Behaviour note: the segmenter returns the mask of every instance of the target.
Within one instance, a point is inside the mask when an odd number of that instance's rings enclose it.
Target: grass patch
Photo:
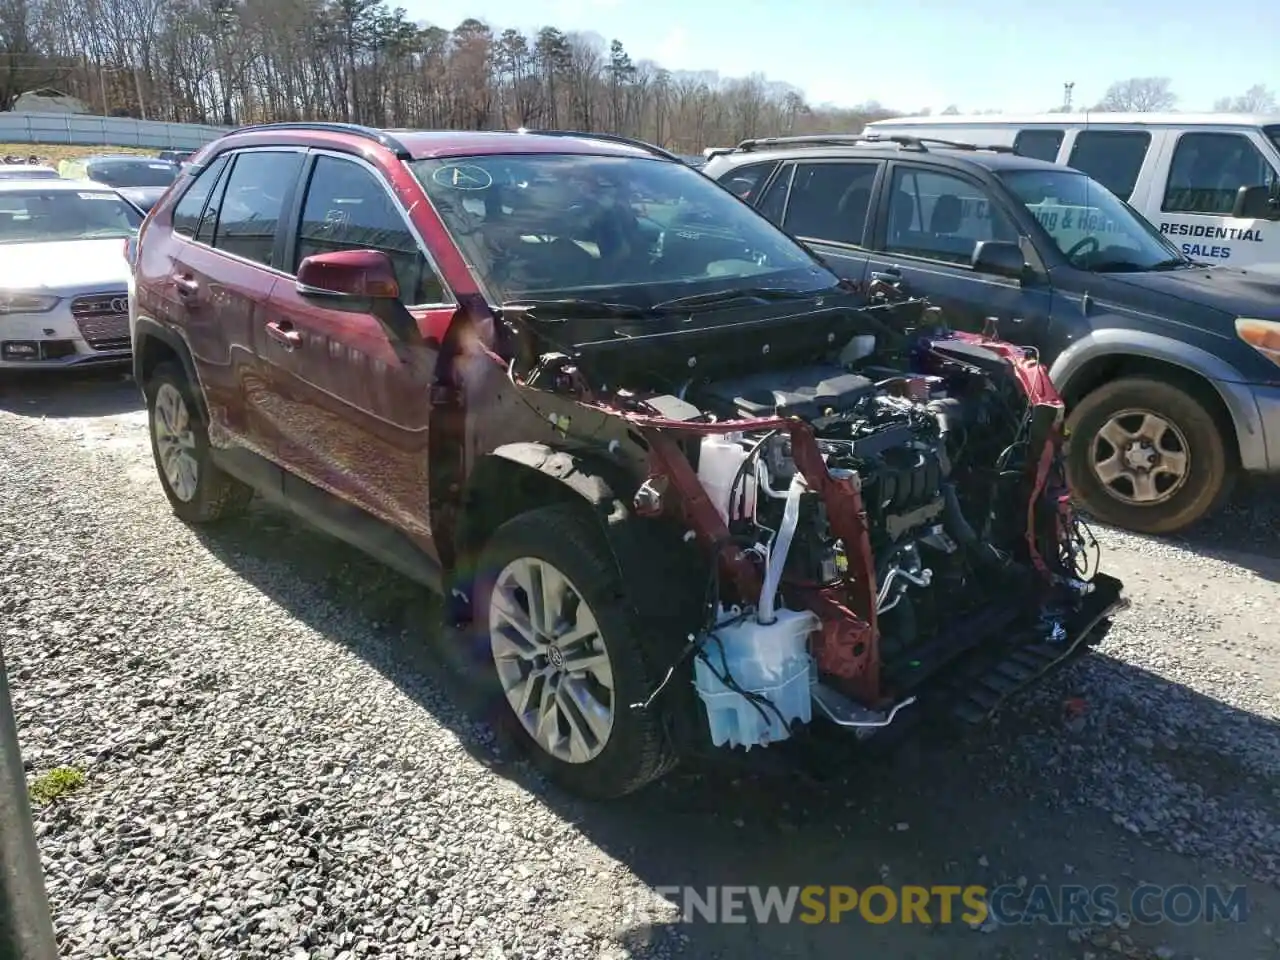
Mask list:
[[[46,163],[55,167],[63,160],[76,159],[97,154],[129,154],[151,156],[158,154],[159,150],[128,147],[69,145],[64,144],[0,143],[0,157],[11,155],[22,157],[36,156]]]
[[[34,779],[29,787],[29,794],[32,802],[38,806],[44,806],[83,787],[86,782],[85,774],[76,767],[58,767]]]

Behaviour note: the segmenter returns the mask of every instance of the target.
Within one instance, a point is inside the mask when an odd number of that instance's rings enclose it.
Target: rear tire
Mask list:
[[[252,489],[219,469],[211,460],[207,429],[182,366],[166,361],[157,366],[145,385],[151,446],[161,484],[175,514],[184,522],[195,525],[210,523],[243,513],[253,495]]]
[[[649,695],[657,681],[644,653],[644,637],[626,602],[614,561],[592,517],[577,504],[556,504],[523,513],[499,527],[480,556],[474,603],[477,654],[487,657],[488,676],[505,725],[539,770],[567,791],[592,799],[611,799],[632,793],[669,772],[677,762],[657,711],[631,708]],[[530,603],[524,583],[540,594],[537,584],[560,584],[566,589],[547,590],[557,598],[550,603]],[[585,644],[570,642],[575,633],[595,638]]]
[[[1074,496],[1084,509],[1104,523],[1139,533],[1158,535],[1175,533],[1210,515],[1228,498],[1235,476],[1221,425],[1204,403],[1187,390],[1164,381],[1143,377],[1130,377],[1105,384],[1080,400],[1067,420],[1067,474]]]

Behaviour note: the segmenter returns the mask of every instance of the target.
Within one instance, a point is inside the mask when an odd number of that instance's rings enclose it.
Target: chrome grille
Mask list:
[[[76,298],[71,305],[71,311],[77,323],[81,335],[91,348],[98,350],[116,350],[129,348],[129,323],[127,292],[118,292]]]

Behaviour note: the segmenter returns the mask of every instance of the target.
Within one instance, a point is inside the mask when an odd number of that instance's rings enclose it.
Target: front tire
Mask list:
[[[175,363],[161,363],[145,384],[149,430],[153,455],[163,490],[175,514],[186,523],[200,525],[241,514],[253,496],[252,489],[219,469],[211,460],[207,429],[183,369]]]
[[[591,517],[577,504],[546,506],[517,516],[497,529],[480,557],[475,609],[477,634],[486,641],[494,692],[501,701],[504,720],[533,762],[548,778],[573,793],[593,799],[612,799],[634,792],[668,772],[677,762],[656,711],[632,709],[651,692],[655,681],[644,653],[642,633],[627,605],[613,559]]]
[[[1221,426],[1204,403],[1191,393],[1168,382],[1144,377],[1131,377],[1108,383],[1082,398],[1068,418],[1067,471],[1072,492],[1085,510],[1106,524],[1140,533],[1158,535],[1175,533],[1210,515],[1228,496],[1235,476]]]

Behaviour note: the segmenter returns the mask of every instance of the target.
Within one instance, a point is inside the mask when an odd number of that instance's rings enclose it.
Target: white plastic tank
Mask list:
[[[695,687],[706,709],[713,745],[750,748],[784,740],[790,736],[790,724],[797,720],[807,724],[813,718],[810,686],[811,658],[808,652],[808,638],[821,624],[813,612],[779,609],[773,623],[761,624],[753,617],[713,630],[701,649],[707,660],[700,656],[695,660]],[[725,679],[731,679],[735,685],[770,702],[755,702],[729,686]]]
[[[748,450],[741,441],[739,434],[708,435],[702,439],[700,446],[697,474],[699,480],[714,506],[726,522],[745,516],[754,516],[756,490],[754,471],[748,469],[739,486],[737,502],[731,514],[730,495],[732,485],[748,455]]]

